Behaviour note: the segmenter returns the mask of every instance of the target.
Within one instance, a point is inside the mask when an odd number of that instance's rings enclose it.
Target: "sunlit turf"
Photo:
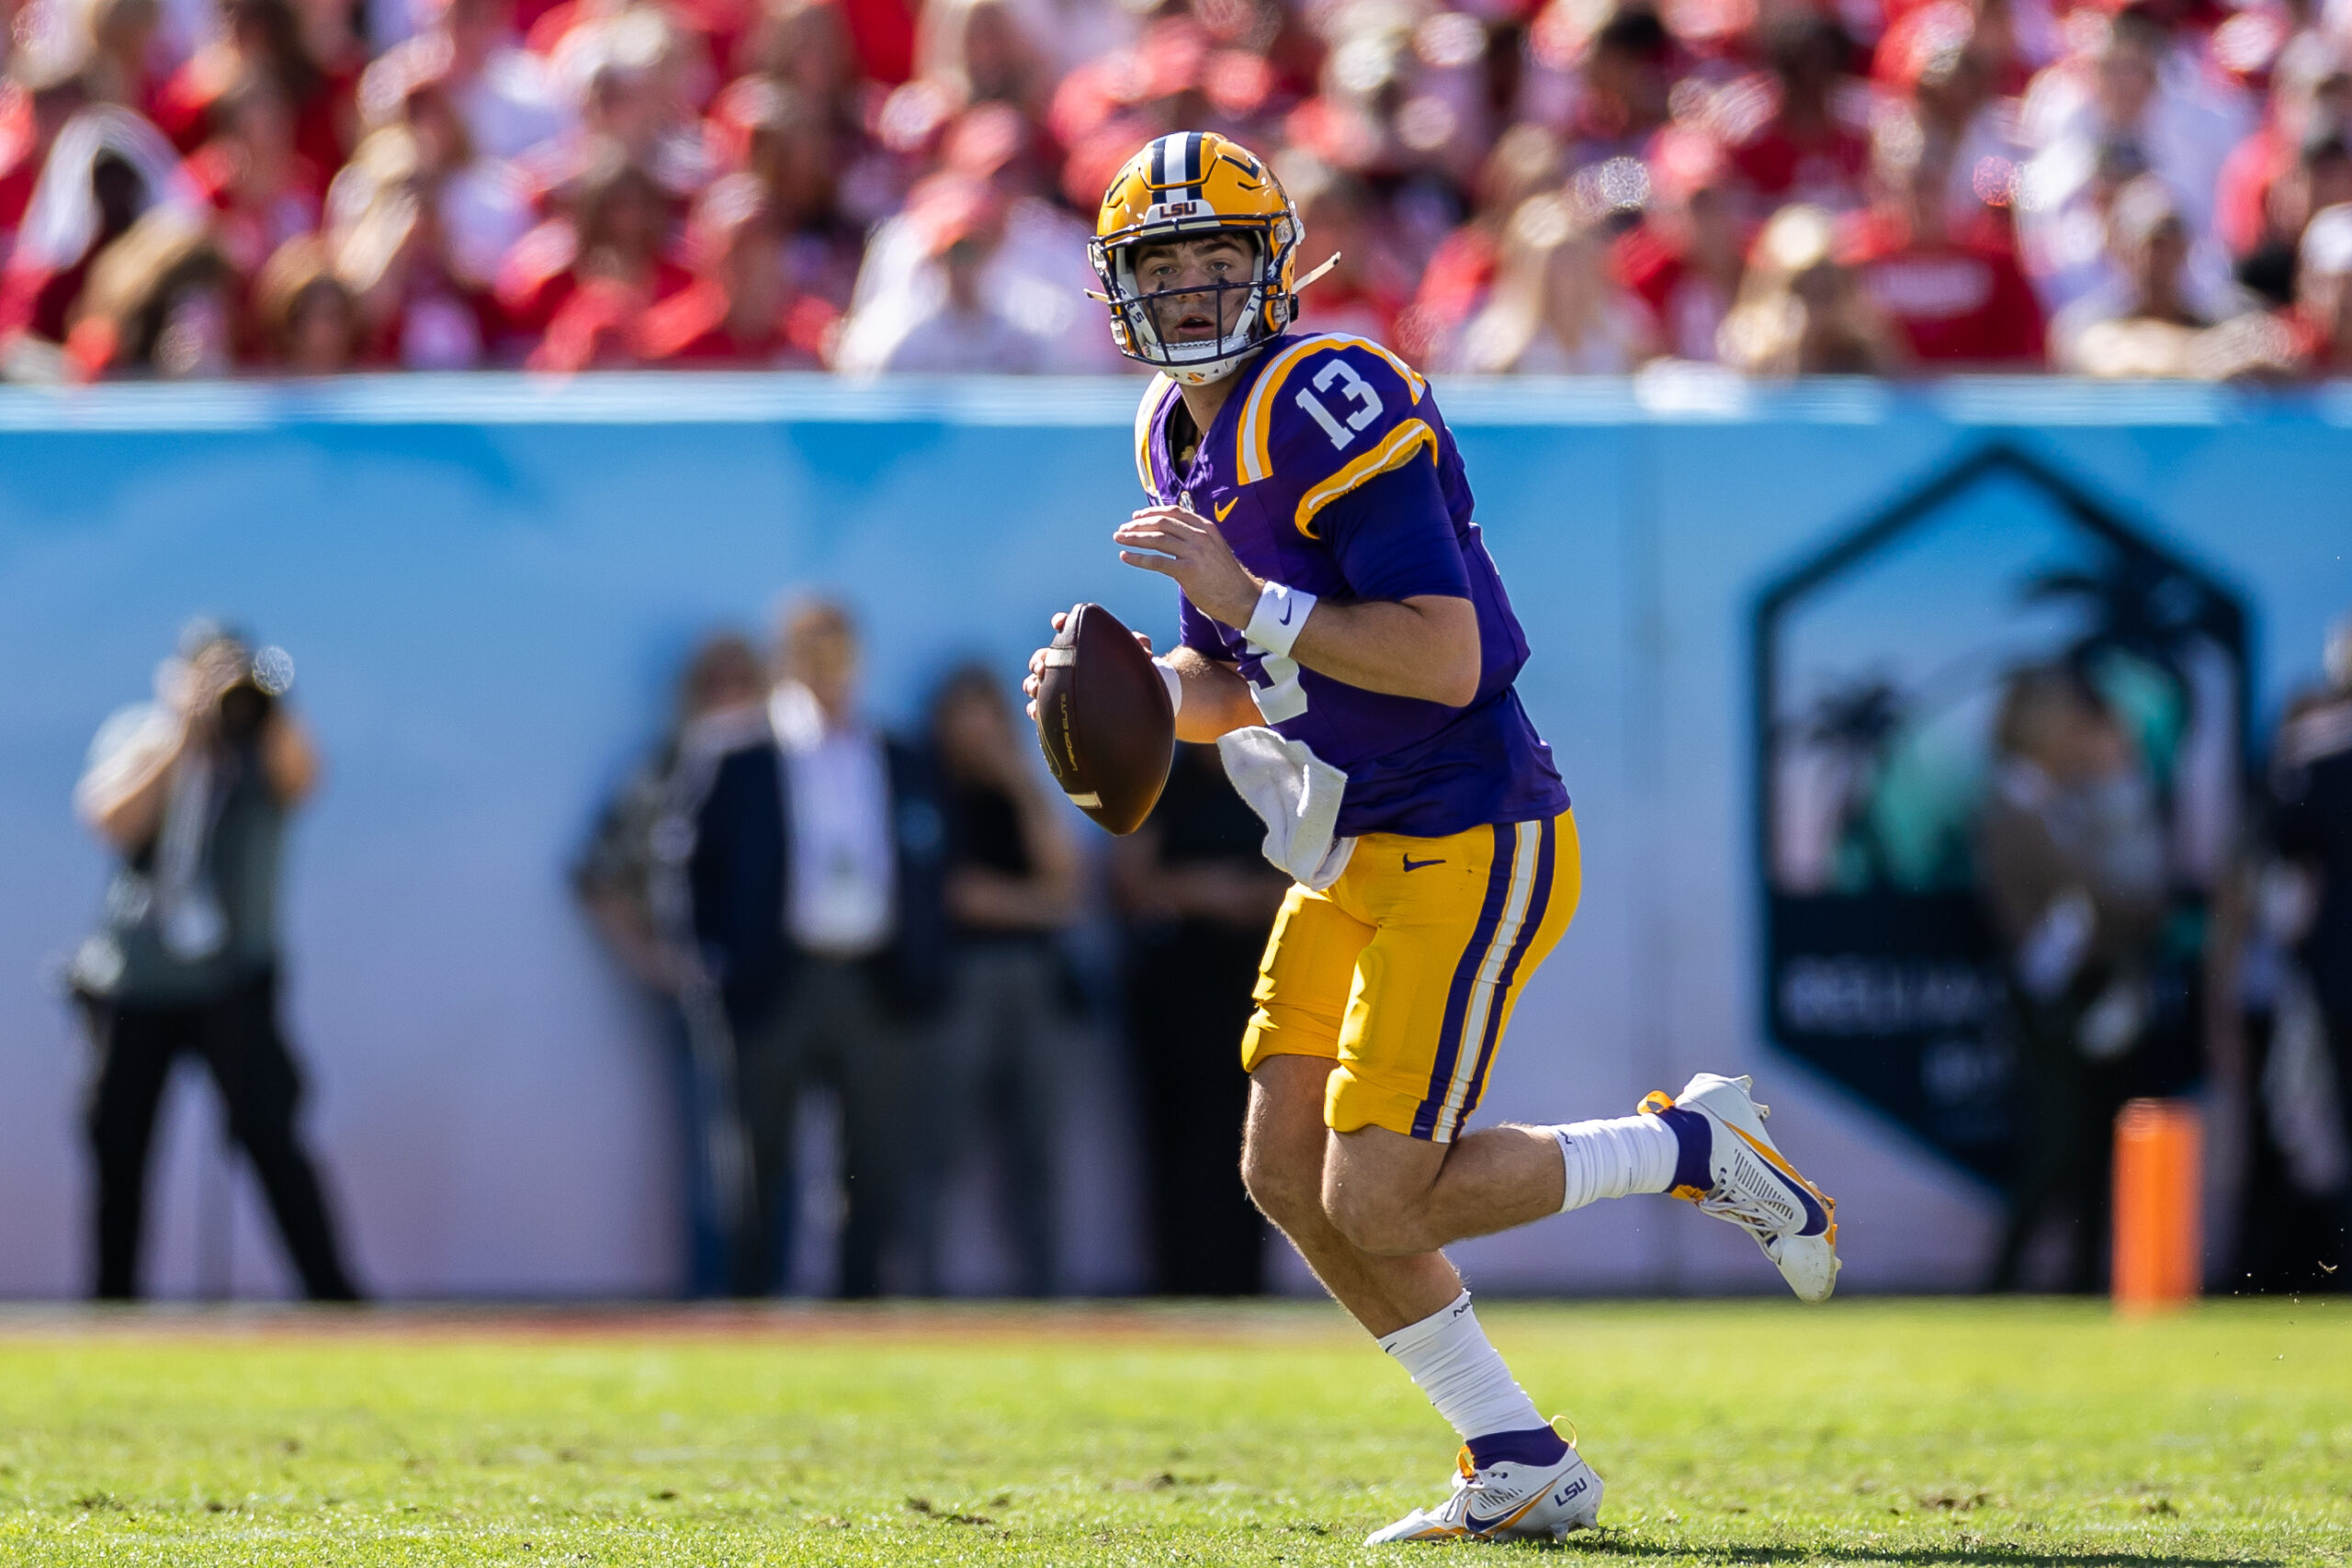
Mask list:
[[[1524,1562],[1542,1547],[1363,1548],[1365,1531],[1445,1491],[1453,1440],[1398,1371],[1322,1306],[915,1310],[646,1319],[458,1317],[0,1319],[0,1562],[48,1564],[717,1563],[1340,1563],[1498,1552]],[[2012,1563],[2346,1563],[2352,1555],[2352,1311],[2335,1300],[2217,1304],[2174,1319],[2120,1324],[2094,1303],[1714,1303],[1484,1306],[1482,1315],[1539,1402],[1572,1418],[1608,1488],[1603,1531],[1575,1538],[1553,1562]]]

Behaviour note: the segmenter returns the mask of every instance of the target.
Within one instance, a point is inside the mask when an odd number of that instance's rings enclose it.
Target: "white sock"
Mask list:
[[[1589,1121],[1546,1127],[1560,1145],[1566,1179],[1562,1213],[1601,1199],[1667,1191],[1672,1184],[1680,1146],[1676,1133],[1661,1117],[1640,1114],[1626,1117]]]
[[[1498,1433],[1523,1431],[1548,1426],[1483,1333],[1466,1289],[1446,1307],[1379,1340],[1380,1348],[1395,1358],[1464,1440]]]

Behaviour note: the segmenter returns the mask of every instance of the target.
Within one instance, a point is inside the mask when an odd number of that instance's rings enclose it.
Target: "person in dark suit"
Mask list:
[[[943,896],[947,821],[929,756],[868,725],[857,709],[858,641],[849,612],[834,602],[799,602],[785,618],[767,734],[718,759],[696,809],[685,866],[694,934],[715,983],[737,1056],[736,1083],[748,1155],[734,1252],[734,1288],[741,1296],[770,1294],[786,1284],[794,1163],[793,1134],[802,1091],[830,1087],[841,1100],[847,1209],[841,1247],[840,1293],[856,1298],[882,1292],[888,1254],[910,1249],[905,1214],[918,1032],[944,993],[949,933]],[[919,1263],[910,1256],[899,1266],[910,1286]]]
[[[707,795],[715,769],[738,750],[774,745],[766,709],[770,678],[763,659],[749,638],[729,630],[707,637],[696,647],[679,682],[675,713],[668,731],[605,804],[571,877],[582,911],[630,981],[662,1044],[664,1066],[679,1092],[685,1292],[695,1299],[731,1294],[736,1210],[744,1185],[733,1045],[709,973],[699,958],[679,848],[691,842],[693,816]]]
[[[2277,853],[2298,883],[2292,949],[2316,1008],[2331,1064],[2345,1146],[2352,1147],[2352,618],[2337,626],[2327,649],[2327,687],[2294,705],[2277,739],[2270,773],[2270,836]],[[2345,1225],[2352,1226],[2352,1191],[2339,1195]]]
[[[1111,886],[1126,928],[1129,1035],[1144,1107],[1156,1289],[1167,1294],[1207,1296],[1255,1295],[1263,1290],[1266,1224],[1241,1182],[1241,1130],[1250,1095],[1238,1048],[1254,1008],[1252,993],[1270,927],[1288,885],[1260,852],[1264,827],[1234,790],[1213,746],[1179,745],[1163,795],[1144,827],[1112,845]]]

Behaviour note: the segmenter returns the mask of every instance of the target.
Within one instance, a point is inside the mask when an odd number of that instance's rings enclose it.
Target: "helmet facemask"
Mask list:
[[[1272,237],[1261,227],[1232,225],[1181,230],[1141,231],[1092,243],[1096,269],[1104,285],[1115,338],[1124,353],[1188,385],[1208,384],[1231,374],[1262,344],[1288,325],[1294,309],[1288,293],[1278,290],[1281,269],[1295,242],[1295,221],[1284,219]],[[1136,256],[1146,247],[1213,238],[1234,240],[1245,249],[1250,259],[1241,276],[1148,291],[1136,276]],[[1164,334],[1161,317],[1176,315],[1180,301],[1210,315],[1220,330],[1216,336],[1173,343]],[[1229,328],[1225,327],[1227,309],[1238,294],[1240,307]]]
[[[1113,308],[1124,329],[1130,354],[1182,380],[1196,384],[1216,380],[1230,373],[1267,334],[1259,329],[1266,295],[1266,248],[1263,236],[1250,230],[1232,229],[1136,240],[1109,250]],[[1146,248],[1215,237],[1238,242],[1250,258],[1239,277],[1148,290],[1137,276],[1136,259]],[[1207,316],[1219,331],[1212,337],[1172,342],[1168,334],[1171,321],[1194,313]],[[1230,313],[1231,327],[1225,326],[1236,295],[1240,308]]]

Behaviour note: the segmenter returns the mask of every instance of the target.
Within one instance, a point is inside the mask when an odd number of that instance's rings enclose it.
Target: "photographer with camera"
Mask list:
[[[230,1133],[251,1159],[307,1293],[314,1300],[354,1301],[315,1171],[294,1132],[301,1082],[277,1022],[279,856],[288,817],[315,785],[319,761],[304,731],[281,701],[292,680],[292,663],[281,649],[254,651],[232,630],[199,620],[183,633],[180,654],[158,670],[156,701],[119,710],[99,730],[74,798],[77,816],[119,859],[99,928],[79,949],[69,977],[86,1015],[98,1063],[86,1121],[96,1170],[96,1297],[135,1298],[146,1170],[160,1100],[180,1052],[201,1055],[221,1096]]]

